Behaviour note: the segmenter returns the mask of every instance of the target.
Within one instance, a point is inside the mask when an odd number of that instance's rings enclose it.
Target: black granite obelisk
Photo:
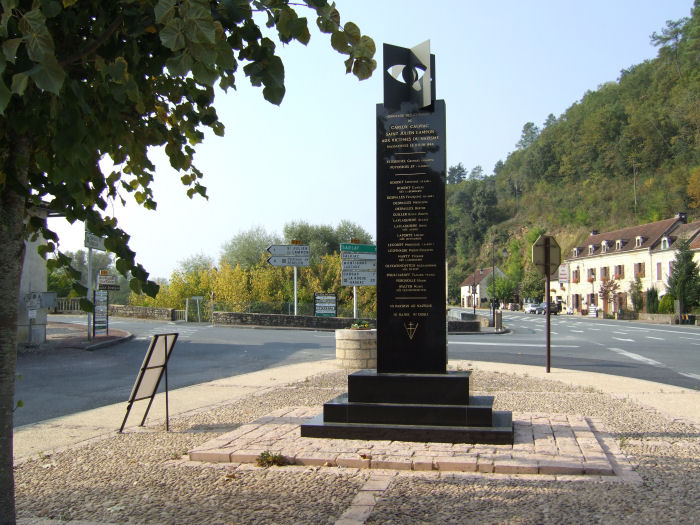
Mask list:
[[[301,435],[308,437],[444,442],[513,443],[512,413],[492,411],[493,396],[469,396],[469,372],[447,372],[447,355],[445,265],[445,187],[446,181],[445,102],[435,99],[435,62],[428,41],[410,49],[384,44],[384,103],[377,106],[377,370],[362,370],[348,375],[348,392],[324,404],[324,413],[301,426]]]

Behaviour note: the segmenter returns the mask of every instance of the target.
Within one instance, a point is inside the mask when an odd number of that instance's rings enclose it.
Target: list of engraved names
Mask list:
[[[381,207],[384,222],[385,242],[384,275],[390,283],[391,297],[386,297],[392,318],[402,318],[407,321],[418,321],[431,315],[431,308],[435,306],[431,292],[440,284],[439,277],[444,275],[439,266],[444,259],[444,198],[444,183],[441,179],[442,162],[436,153],[441,153],[441,134],[432,123],[432,113],[390,114],[385,116],[384,134],[379,139],[383,153],[380,157],[383,191],[379,198],[385,201]]]

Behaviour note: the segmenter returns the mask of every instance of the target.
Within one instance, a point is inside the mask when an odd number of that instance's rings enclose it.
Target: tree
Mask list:
[[[643,286],[639,277],[636,277],[636,279],[630,283],[629,291],[631,298],[632,303],[635,311],[641,312],[644,306]]]
[[[482,180],[485,176],[482,166],[478,165],[473,168],[472,169],[469,174],[469,179],[478,180]]]
[[[667,50],[673,54],[674,59],[679,77],[682,77],[678,51],[680,41],[683,35],[683,31],[684,27],[690,18],[685,17],[677,21],[669,20],[666,21],[666,27],[661,30],[661,35],[654,31],[650,37],[652,45],[657,46],[661,46],[662,50]]]
[[[659,302],[658,291],[653,287],[646,290],[646,309],[647,313],[654,314],[658,313],[659,309]]]
[[[521,134],[521,138],[516,145],[517,149],[525,149],[534,144],[538,137],[540,132],[539,128],[532,122],[527,122],[523,127]]]
[[[528,298],[536,300],[540,300],[544,296],[545,290],[545,277],[531,265],[526,272],[520,288],[520,296],[524,298]]]
[[[233,267],[237,265],[247,268],[255,265],[260,262],[261,256],[271,244],[281,244],[281,238],[276,234],[268,232],[263,226],[257,226],[246,231],[242,231],[237,234],[229,241],[222,246],[219,264],[222,265],[225,263]]]
[[[603,279],[600,285],[599,292],[598,294],[602,301],[604,308],[605,313],[607,313],[607,305],[612,304],[613,301],[620,288],[619,282],[614,279]]]
[[[188,196],[206,195],[201,173],[193,163],[196,144],[203,140],[205,127],[222,136],[225,130],[215,111],[215,83],[224,90],[235,86],[238,66],[269,102],[280,104],[284,96],[284,67],[273,39],[286,44],[295,39],[305,45],[310,37],[307,19],[298,15],[298,4],[285,0],[187,0],[57,1],[3,0],[0,21],[0,166],[0,301],[4,306],[0,311],[0,517],[14,523],[14,484],[12,472],[12,422],[19,284],[26,239],[41,234],[46,241],[40,253],[57,252],[49,267],[70,266],[70,260],[57,249],[58,240],[37,208],[63,213],[69,222],[82,221],[91,232],[105,238],[105,245],[116,257],[116,267],[123,276],[131,273],[130,289],[155,295],[158,287],[139,264],[115,218],[106,215],[109,200],[130,197],[148,209],[156,209],[151,187],[156,170],[148,155],[150,147],[163,146],[172,167],[179,171]],[[339,12],[325,0],[303,0],[313,14],[320,31],[331,34],[331,46],[346,56],[345,70],[364,80],[376,67],[374,42],[352,22],[341,25]],[[108,156],[115,164],[112,173],[102,174],[98,162]],[[267,16],[267,27],[258,27],[256,12]]]
[[[680,301],[680,311],[677,313],[685,313],[690,311],[700,300],[700,270],[693,257],[693,253],[690,248],[690,239],[677,240],[677,251],[672,270],[669,276],[667,283],[668,294],[675,300]]]
[[[458,165],[449,167],[447,177],[446,184],[457,184],[465,180],[467,175],[466,170],[461,162]]]

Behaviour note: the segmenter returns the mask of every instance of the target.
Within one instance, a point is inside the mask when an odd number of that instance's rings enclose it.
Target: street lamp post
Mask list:
[[[491,299],[492,313],[492,326],[496,327],[495,322],[495,269],[494,246],[494,239],[492,234],[492,295]]]

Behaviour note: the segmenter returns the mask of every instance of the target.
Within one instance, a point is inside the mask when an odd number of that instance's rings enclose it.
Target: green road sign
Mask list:
[[[347,252],[370,253],[376,253],[376,245],[361,244],[345,243],[341,243],[340,248],[341,252]]]

